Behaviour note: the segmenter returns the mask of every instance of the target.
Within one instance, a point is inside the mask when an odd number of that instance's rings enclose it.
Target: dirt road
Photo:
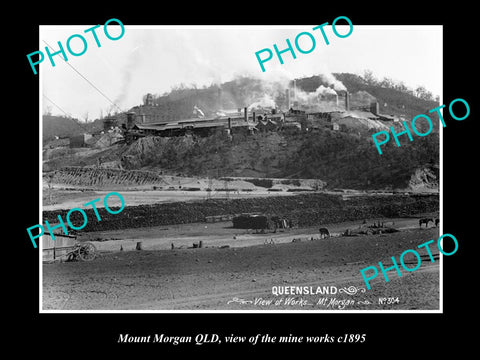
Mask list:
[[[100,231],[79,234],[78,240],[83,241],[101,240],[94,243],[99,251],[119,251],[121,246],[124,251],[135,250],[137,242],[141,242],[144,250],[164,250],[171,249],[172,243],[175,248],[185,248],[192,247],[194,243],[198,243],[201,239],[204,247],[218,247],[222,246],[239,247],[262,245],[266,242],[283,243],[290,243],[294,238],[302,241],[319,238],[318,226],[288,229],[280,229],[276,232],[259,233],[254,230],[238,229],[233,228],[231,221],[211,223],[197,223],[127,229],[118,230]],[[321,224],[328,228],[332,236],[338,236],[347,229],[356,230],[363,228],[376,222],[384,221],[384,226],[391,226],[399,230],[413,229],[418,227],[418,220],[414,218],[397,218],[393,219],[371,219],[368,224],[364,224],[360,221],[352,221],[333,224]]]
[[[166,190],[151,190],[151,185],[148,188],[140,190],[130,190],[120,189],[121,194],[124,199],[127,206],[133,206],[149,204],[168,203],[181,201],[204,200],[208,198],[213,199],[222,199],[226,198],[233,199],[243,199],[263,197],[284,196],[294,196],[295,192],[279,192],[273,193],[266,190],[256,190],[251,192],[225,191],[214,191],[208,192],[204,190],[198,191]],[[110,191],[84,189],[71,190],[55,189],[49,197],[49,189],[44,189],[43,208],[44,211],[49,211],[61,209],[70,209],[76,207],[82,208],[84,204],[97,198],[103,199]],[[119,206],[120,202],[113,199],[109,206]],[[95,205],[100,208],[104,206],[102,200]]]

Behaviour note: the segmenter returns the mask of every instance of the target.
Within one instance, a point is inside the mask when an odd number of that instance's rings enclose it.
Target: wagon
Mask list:
[[[90,261],[96,258],[96,246],[90,242],[82,241],[78,241],[76,236],[60,234],[55,234],[55,240],[52,239],[50,235],[42,235],[43,253],[43,261],[53,261],[60,260],[65,258],[69,261],[79,260],[82,261]]]
[[[84,242],[80,243],[76,243],[73,247],[66,255],[67,257],[68,255],[68,261],[72,261],[78,259],[82,261],[89,261],[93,260],[96,256],[96,248],[92,243],[88,242]]]

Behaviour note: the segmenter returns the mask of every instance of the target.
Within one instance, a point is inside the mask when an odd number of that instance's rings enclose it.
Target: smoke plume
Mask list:
[[[230,93],[230,97],[236,99],[236,103],[238,108],[246,106],[250,109],[262,107],[269,108],[282,108],[286,110],[287,106],[286,89],[290,90],[291,101],[296,100],[299,104],[312,105],[318,104],[322,100],[337,100],[338,95],[336,91],[345,91],[347,90],[343,83],[335,78],[333,74],[319,74],[321,84],[312,92],[303,91],[297,84],[293,90],[293,78],[288,78],[285,76],[281,76],[274,79],[261,79],[257,77],[246,77],[244,76],[238,77],[234,80],[237,89],[242,89],[234,96]],[[229,93],[226,88],[223,93]]]

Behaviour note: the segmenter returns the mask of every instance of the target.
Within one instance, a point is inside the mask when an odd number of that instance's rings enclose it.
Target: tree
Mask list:
[[[388,77],[384,77],[382,81],[381,81],[379,85],[382,87],[387,88],[394,88],[394,84],[395,86],[393,79],[392,79]]]
[[[427,91],[425,87],[422,84],[415,89],[415,96],[417,96],[419,98],[423,99],[424,96]]]
[[[367,69],[367,70],[364,71],[364,73],[363,77],[367,85],[377,85],[378,83],[378,82],[374,75],[372,71]]]
[[[397,90],[405,93],[409,90],[408,89],[404,82],[403,81],[399,81],[401,82],[396,83],[394,87]]]
[[[44,108],[44,110],[43,115],[46,116],[51,116],[52,114],[52,107],[48,105]]]
[[[433,100],[433,94],[429,91],[423,86],[421,85],[422,86],[418,86],[415,90],[415,95],[422,100],[431,101]]]

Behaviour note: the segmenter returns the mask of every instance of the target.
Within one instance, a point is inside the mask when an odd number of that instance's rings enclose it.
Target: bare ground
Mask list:
[[[388,272],[391,281],[386,282],[381,274],[371,283],[372,290],[364,290],[365,284],[360,274],[361,269],[382,261],[387,267],[391,262],[390,257],[395,255],[397,262],[403,250],[412,249],[429,240],[438,238],[438,228],[408,228],[396,233],[347,237],[336,237],[311,241],[289,242],[279,242],[275,244],[223,248],[213,247],[190,249],[127,251],[104,251],[94,261],[43,264],[43,310],[50,310],[274,310],[308,310],[312,311],[349,310],[439,310],[439,261],[432,262],[423,256],[420,268],[413,272],[402,271],[403,276],[399,278],[394,270]],[[319,286],[334,286],[337,290],[336,294],[294,295],[276,296],[272,294],[272,286],[312,286],[314,290]],[[285,301],[292,297],[304,304],[286,305]],[[410,267],[415,267],[415,258],[404,257],[406,261],[412,260]],[[204,239],[208,244],[208,236],[199,235],[196,239]],[[438,254],[438,250],[435,246],[431,248],[433,254]],[[418,249],[420,255],[426,255],[426,251]],[[326,302],[317,304],[325,296]],[[268,301],[254,303],[261,298]],[[275,299],[282,302],[275,306]]]

